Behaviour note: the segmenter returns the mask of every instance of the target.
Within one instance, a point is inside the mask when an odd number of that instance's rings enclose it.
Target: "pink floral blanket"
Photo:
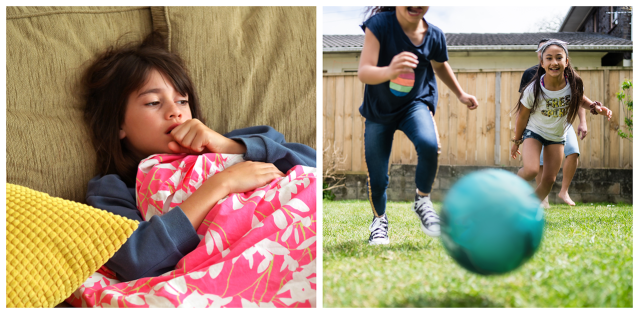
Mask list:
[[[120,282],[104,268],[94,274],[66,300],[74,306],[93,307],[316,307],[316,176],[314,167],[294,166],[284,178],[274,180],[265,186],[245,193],[234,193],[219,201],[209,212],[197,232],[202,239],[197,248],[177,263],[176,269],[157,277],[143,278],[128,282]],[[154,215],[161,215],[184,201],[209,177],[242,160],[241,155],[211,154],[202,155],[168,154],[153,155],[142,161],[139,166],[136,186],[138,207],[146,221]]]

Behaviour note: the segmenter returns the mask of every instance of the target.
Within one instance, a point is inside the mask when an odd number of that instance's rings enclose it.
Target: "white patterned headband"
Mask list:
[[[553,39],[544,43],[541,47],[536,50],[536,52],[541,52],[543,55],[543,53],[549,46],[554,45],[559,46],[565,51],[566,55],[568,55],[568,51],[567,47],[568,43],[560,40]]]

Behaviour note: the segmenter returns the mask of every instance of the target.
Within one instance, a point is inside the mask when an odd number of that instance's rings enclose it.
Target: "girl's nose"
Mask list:
[[[182,117],[182,114],[177,105],[178,104],[172,103],[171,102],[167,109],[166,115],[167,119],[180,118]]]

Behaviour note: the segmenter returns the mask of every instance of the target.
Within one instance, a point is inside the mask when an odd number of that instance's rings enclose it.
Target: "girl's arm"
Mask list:
[[[408,52],[403,52],[395,56],[392,60],[389,66],[381,67],[377,66],[380,48],[380,43],[373,33],[366,27],[365,34],[365,38],[358,69],[358,77],[362,83],[370,85],[377,85],[396,78],[402,73],[412,73],[418,62],[415,54]]]
[[[135,188],[128,188],[117,174],[93,178],[89,183],[86,201],[89,205],[139,222],[138,227],[117,252],[109,260],[105,265],[117,275],[118,279],[125,281],[160,275],[174,269],[177,262],[196,247],[200,241],[196,231],[211,208],[221,199],[232,192],[244,192],[266,184],[274,178],[284,176],[272,164],[244,162],[232,166],[210,178],[183,203],[162,216],[155,215],[148,221],[144,221],[136,206]]]
[[[197,230],[209,211],[217,202],[231,193],[246,192],[265,185],[274,179],[285,176],[273,164],[267,163],[246,161],[234,165],[217,174],[206,181],[186,200],[180,204],[180,207],[191,223],[194,229]]]
[[[580,122],[578,126],[577,134],[582,140],[586,137],[587,133],[586,113],[585,109],[580,106],[577,113],[579,118]]]
[[[243,154],[246,160],[272,163],[282,172],[286,172],[296,165],[315,167],[316,151],[308,146],[297,143],[287,143],[283,135],[271,127],[267,126],[257,126],[240,129],[222,135],[212,130],[197,119],[191,119],[171,131],[175,141],[169,143],[169,149],[176,153],[187,153],[191,154],[210,153]]]
[[[128,188],[118,175],[112,174],[94,178],[89,181],[86,201],[88,205],[140,222],[138,227],[114,255],[104,265],[116,273],[118,279],[122,281],[130,281],[145,277],[158,276],[174,269],[179,260],[196,248],[200,240],[195,230],[187,217],[178,206],[162,216],[155,215],[148,221],[144,221],[136,206],[135,187]]]
[[[274,164],[279,170],[285,173],[293,167],[299,165],[314,167],[316,166],[316,151],[310,147],[303,144],[286,142],[284,135],[269,126],[255,126],[246,128],[235,130],[224,135],[224,136],[241,143],[246,147],[246,151],[243,157],[247,160],[265,162]]]
[[[589,99],[584,95],[580,103],[580,107],[590,111],[594,114],[602,114],[606,116],[608,120],[610,120],[612,116],[612,111],[606,107],[601,104],[600,102],[594,101],[594,102]],[[595,112],[592,111],[594,110]]]
[[[431,59],[431,64],[434,70],[437,75],[451,90],[457,97],[459,101],[468,106],[468,109],[473,110],[477,108],[478,104],[475,96],[467,94],[463,90],[460,86],[448,62],[442,62],[442,63],[432,60]]]
[[[520,104],[519,109],[517,117],[515,129],[515,135],[514,140],[521,140],[530,115],[530,109]],[[518,150],[520,145],[517,143],[513,143],[511,150],[511,157],[515,160],[517,155],[522,153]]]

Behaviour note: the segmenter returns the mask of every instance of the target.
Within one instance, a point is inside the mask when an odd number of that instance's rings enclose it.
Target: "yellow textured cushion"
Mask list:
[[[97,209],[90,206],[58,198],[17,185],[6,184],[6,297],[7,307],[52,307],[60,303],[75,291],[86,279],[103,265],[122,245],[138,226],[138,222]]]

